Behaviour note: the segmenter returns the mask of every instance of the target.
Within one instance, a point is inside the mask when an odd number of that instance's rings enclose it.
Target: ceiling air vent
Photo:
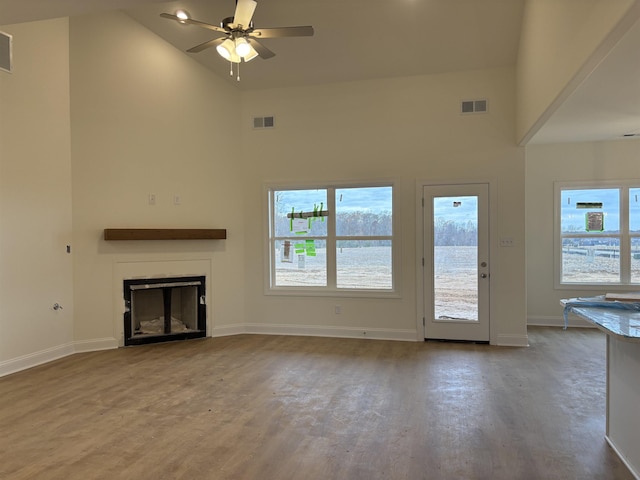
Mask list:
[[[275,116],[265,116],[263,117],[253,117],[253,129],[275,128]]]
[[[12,36],[6,33],[0,32],[0,70],[2,70],[11,73],[12,69]]]
[[[471,114],[488,113],[488,100],[484,99],[478,99],[476,100],[465,100],[461,101],[460,114]]]

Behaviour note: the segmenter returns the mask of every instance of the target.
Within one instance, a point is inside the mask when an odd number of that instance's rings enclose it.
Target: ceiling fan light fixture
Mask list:
[[[226,40],[216,47],[217,52],[218,50],[219,55],[226,59],[226,60],[233,61],[232,57],[236,56],[235,44],[231,39],[227,38]]]
[[[258,52],[249,44],[249,53],[242,57],[245,62],[248,62],[259,56]]]
[[[252,48],[245,38],[240,37],[235,39],[235,50],[239,57],[244,58],[251,53]]]
[[[191,17],[190,16],[185,10],[178,10],[175,15],[178,19],[179,22],[183,24],[185,23],[185,20],[187,20]]]

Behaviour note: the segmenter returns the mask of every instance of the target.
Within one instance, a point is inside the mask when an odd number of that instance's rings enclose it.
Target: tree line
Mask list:
[[[336,224],[336,236],[391,236],[393,231],[392,226],[392,216],[390,212],[375,213],[355,211],[338,213]],[[476,223],[472,221],[458,222],[438,217],[434,223],[434,246],[477,246],[478,233]],[[326,223],[319,218],[311,220],[311,229],[307,235],[311,236],[326,236]],[[287,236],[290,232],[290,220],[284,215],[277,217],[277,232],[287,232],[282,236]],[[367,241],[355,240],[348,243],[343,243],[343,246],[365,246]]]
[[[392,216],[390,212],[375,213],[354,211],[356,212],[344,212],[338,213],[336,221],[336,235],[341,236],[392,236]],[[308,235],[313,236],[322,236],[326,235],[326,217],[323,222],[322,217],[312,218],[310,222],[311,228]],[[276,231],[285,236],[290,234],[291,219],[287,218],[286,215],[279,215],[276,219]]]
[[[463,222],[457,222],[450,220],[446,220],[438,216],[434,224],[434,246],[477,246],[477,242],[478,236],[476,223],[471,221]]]

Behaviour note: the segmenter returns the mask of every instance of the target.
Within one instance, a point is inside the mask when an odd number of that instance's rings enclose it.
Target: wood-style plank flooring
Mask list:
[[[588,329],[531,328],[529,349],[453,343],[416,343],[346,339],[248,335],[143,346],[75,355],[0,379],[0,479],[279,479],[368,479],[633,479],[630,473],[605,442],[605,337],[600,331]]]

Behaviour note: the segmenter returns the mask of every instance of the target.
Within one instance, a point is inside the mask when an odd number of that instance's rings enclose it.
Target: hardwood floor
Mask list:
[[[0,379],[0,479],[12,479],[369,479],[630,479],[634,478],[605,442],[605,337],[595,329],[530,328],[530,348],[511,348],[455,343],[413,343],[347,339],[250,335],[188,341],[79,354]]]

